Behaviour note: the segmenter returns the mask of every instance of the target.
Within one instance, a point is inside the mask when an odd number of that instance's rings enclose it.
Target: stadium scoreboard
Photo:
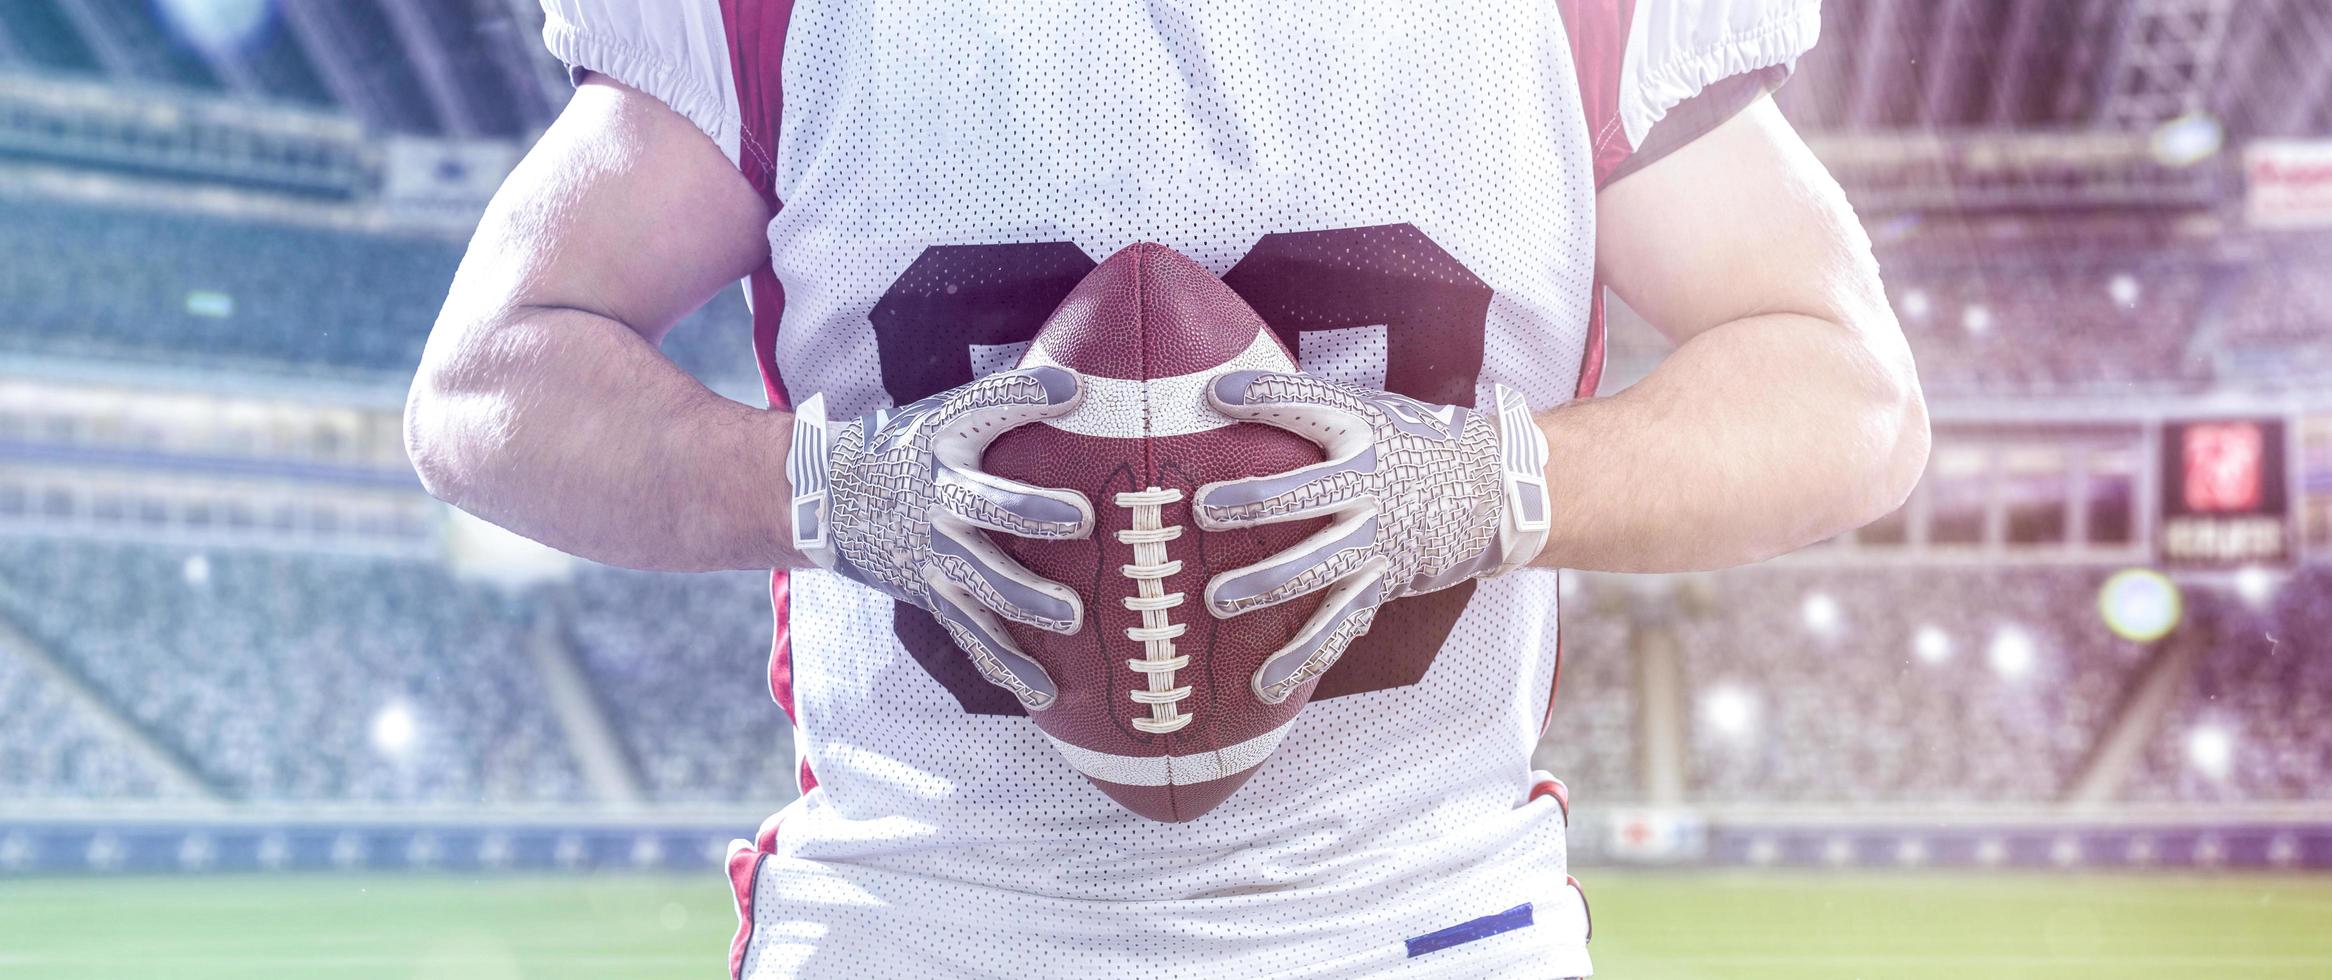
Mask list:
[[[2288,563],[2294,558],[2285,422],[2276,417],[2168,421],[2163,425],[2161,447],[2162,485],[2158,542],[2163,564],[2199,568]]]

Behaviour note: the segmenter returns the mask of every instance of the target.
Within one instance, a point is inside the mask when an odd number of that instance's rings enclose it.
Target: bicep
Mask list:
[[[1726,322],[1769,313],[1797,313],[1826,319],[1857,330],[1895,335],[1868,240],[1839,186],[1766,96],[1759,98],[1733,117],[1665,157],[1609,185],[1598,198],[1598,271],[1619,297],[1677,343]]]
[[[682,115],[650,96],[596,74],[579,87],[568,106],[508,177],[481,219],[448,299],[446,320],[487,323],[510,311],[541,308],[581,310],[621,322],[652,342],[718,290],[746,275],[766,258],[769,207],[718,147]]]

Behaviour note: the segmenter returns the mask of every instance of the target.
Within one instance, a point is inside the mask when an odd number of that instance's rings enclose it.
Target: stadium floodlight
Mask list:
[[[2233,587],[2238,598],[2246,605],[2255,610],[2264,610],[2270,605],[2280,584],[2277,574],[2266,568],[2256,565],[2247,565],[2237,570],[2233,578]]]
[[[2203,162],[2218,154],[2225,144],[2225,129],[2215,117],[2207,113],[2194,111],[2163,122],[2149,136],[2149,150],[2156,161],[2168,167],[2181,168]]]
[[[1914,651],[1919,660],[1930,665],[1940,664],[1949,660],[1954,652],[1954,643],[1948,632],[1932,624],[1927,624],[1919,627],[1915,633],[1913,643]]]
[[[1842,610],[1836,599],[1827,593],[1817,591],[1807,595],[1801,606],[1801,619],[1806,628],[1817,635],[1825,637],[1835,636],[1841,631],[1843,624]]]
[[[157,0],[155,6],[172,29],[190,45],[199,50],[220,53],[232,52],[253,42],[263,30],[272,12],[271,0]]]
[[[2186,746],[2189,762],[2198,772],[2215,781],[2224,781],[2231,772],[2234,743],[2233,734],[2221,726],[2206,724],[2196,727],[2188,733]]]
[[[1973,336],[1982,336],[1988,333],[1993,323],[1992,315],[1988,307],[1981,304],[1972,304],[1963,311],[1962,324],[1967,333]]]
[[[2107,291],[2113,302],[2118,306],[2126,308],[2134,307],[2142,293],[2142,289],[2136,277],[2125,271],[2112,276],[2108,282]]]
[[[2002,625],[1994,634],[1988,650],[1988,661],[1993,670],[2005,679],[2012,681],[2020,680],[2031,674],[2037,659],[2037,644],[2031,633],[2020,625]]]
[[[1901,312],[1904,316],[1914,320],[1924,320],[1932,313],[1932,302],[1924,289],[1913,288],[1904,292],[1900,302]]]
[[[1713,730],[1730,739],[1743,740],[1753,733],[1757,724],[1757,701],[1748,691],[1734,685],[1721,685],[1711,689],[1704,695],[1702,709],[1704,720]]]
[[[370,728],[371,740],[377,751],[393,757],[403,757],[410,752],[418,737],[418,725],[411,707],[403,701],[394,701],[382,707],[373,717]]]
[[[2099,613],[2109,630],[2127,640],[2144,643],[2160,639],[2176,627],[2182,618],[2182,597],[2179,589],[2166,575],[2151,569],[2124,569],[2109,577],[2099,590]]]
[[[202,588],[211,581],[212,566],[207,556],[199,553],[188,556],[181,564],[181,575],[184,582],[191,588]]]

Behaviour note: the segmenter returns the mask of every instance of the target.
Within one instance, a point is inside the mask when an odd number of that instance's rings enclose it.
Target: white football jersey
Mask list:
[[[573,69],[603,73],[665,101],[714,139],[773,205],[769,264],[749,279],[757,353],[773,405],[823,392],[835,418],[909,402],[1012,365],[1055,304],[1100,258],[1145,239],[1188,254],[1239,291],[1311,372],[1440,403],[1476,404],[1501,382],[1542,410],[1591,392],[1601,363],[1594,197],[1678,104],[1745,77],[1773,83],[1817,36],[1816,0],[1561,0],[1557,2],[878,0],[545,0],[549,48]],[[1528,761],[1549,715],[1558,662],[1555,573],[1527,570],[1395,603],[1325,678],[1276,753],[1227,802],[1187,824],[1153,823],[1121,809],[1072,770],[1005,691],[987,684],[929,615],[823,571],[779,575],[771,689],[795,721],[804,793],[731,858],[741,922],[730,965],[739,977],[1239,978],[1244,977],[1564,977],[1589,974],[1587,909],[1565,866],[1565,799]]]

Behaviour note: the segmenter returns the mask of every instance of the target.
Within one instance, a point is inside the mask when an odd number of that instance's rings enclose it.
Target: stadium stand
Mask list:
[[[2060,795],[2098,736],[2142,656],[2141,648],[2113,637],[2091,617],[2065,613],[2092,607],[2099,575],[2079,569],[1972,570],[1924,568],[1874,574],[1868,570],[1753,567],[1714,576],[1715,600],[1707,614],[1680,619],[1686,678],[1692,687],[1691,774],[1696,799],[1719,803],[2046,802]]]
[[[654,799],[674,803],[765,801],[791,797],[795,778],[790,724],[773,702],[766,683],[771,623],[768,575],[757,573],[678,575],[595,568],[580,574],[573,585],[568,635],[584,667],[608,705]]]
[[[409,380],[462,253],[461,244],[427,237],[369,234],[193,214],[121,209],[13,196],[4,202],[9,218],[0,225],[0,326],[0,350],[106,362],[256,372],[264,375],[371,379],[401,387]],[[683,368],[716,385],[754,386],[748,319],[741,290],[730,288],[674,329],[665,348]]]
[[[2332,239],[2295,240],[2273,259],[2258,262],[2245,271],[2221,324],[2218,340],[2230,373],[2270,383],[2321,381],[2332,376],[2332,346],[2322,341],[2332,326]]]
[[[2316,567],[2296,573],[2264,607],[2254,607],[2233,596],[2210,593],[2189,596],[2196,617],[2207,623],[2210,639],[2185,691],[2149,744],[2143,767],[2125,788],[2127,798],[2152,802],[2234,802],[2332,799],[2332,732],[2323,722],[2332,715],[2332,568]]]
[[[2076,267],[2053,266],[2045,257],[2011,250],[1994,261],[1957,267],[1888,269],[1889,294],[1919,364],[1923,382],[1938,390],[2012,394],[2046,394],[2122,388],[2135,384],[2193,383],[2202,379],[2204,369],[2188,360],[2186,350],[2215,273],[2203,267],[2132,262]]]
[[[1564,573],[1561,627],[1561,672],[1548,729],[1532,762],[1535,768],[1552,773],[1566,782],[1574,798],[1627,802],[1640,796],[1634,660],[1630,647],[1631,623],[1618,578]]]
[[[151,734],[180,753],[225,795],[242,800],[492,804],[570,801],[583,798],[582,782],[554,721],[535,697],[530,662],[516,650],[530,612],[509,596],[457,582],[438,567],[414,562],[250,552],[195,555],[169,548],[43,540],[0,541],[1,609]],[[96,796],[108,771],[49,767],[50,795]],[[38,729],[39,716],[4,716],[10,742]]]
[[[407,239],[26,199],[10,199],[8,221],[0,223],[0,309],[0,345],[15,351],[164,365],[291,369],[327,373],[410,371],[461,253],[457,244],[426,239]]]
[[[233,799],[286,802],[530,804],[583,800],[588,794],[518,644],[535,617],[555,615],[657,803],[756,803],[790,797],[795,777],[790,728],[763,686],[769,626],[765,578],[758,574],[672,575],[590,567],[573,580],[510,595],[461,582],[425,562],[18,539],[0,543],[0,610],[84,674],[84,679]],[[1690,797],[1705,803],[2043,803],[2059,798],[2112,717],[2146,651],[2067,611],[2091,606],[2101,572],[2078,568],[1853,570],[1779,566],[1712,575],[1705,610],[1660,620],[1678,631],[1687,689]],[[2332,569],[2300,571],[2264,610],[2204,591],[2192,600],[2211,637],[2186,694],[2156,732],[2124,796],[2153,803],[2323,799],[2332,741],[2316,722],[2332,709]],[[1537,764],[1607,803],[1640,799],[1634,633],[1645,627],[1608,576],[1567,576],[1563,682]],[[151,799],[164,786],[36,671],[0,653],[0,790],[17,799]],[[410,746],[383,744],[382,712],[393,706],[412,731]]]
[[[166,784],[114,739],[91,724],[84,712],[53,683],[6,653],[0,653],[0,799],[148,800],[178,795],[167,791]]]

